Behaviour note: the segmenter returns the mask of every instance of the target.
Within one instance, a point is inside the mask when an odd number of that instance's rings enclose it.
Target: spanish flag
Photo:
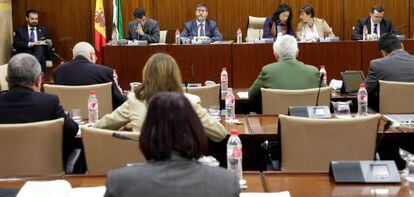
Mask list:
[[[101,54],[102,46],[106,44],[106,37],[105,18],[103,3],[103,0],[96,0],[95,14],[95,18],[94,22],[95,22],[94,28],[95,26],[94,37],[94,44],[96,52],[97,62],[95,63],[100,64],[101,64]]]

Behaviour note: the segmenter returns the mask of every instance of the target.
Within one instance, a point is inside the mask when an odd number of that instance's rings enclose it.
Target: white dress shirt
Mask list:
[[[319,37],[319,33],[316,26],[316,24],[314,21],[313,28],[309,27],[309,24],[307,24],[303,27],[302,32],[302,36],[301,41],[309,41],[314,42],[318,41]]]
[[[371,34],[374,34],[374,29],[375,27],[373,22],[371,18]],[[380,23],[378,23],[377,26],[377,35],[381,35],[380,32]]]
[[[27,26],[28,30],[28,36],[30,40],[31,28],[34,28],[33,33],[34,31],[34,41],[38,41],[37,31],[37,27],[30,27],[29,25]]]
[[[206,36],[205,31],[205,22],[207,21],[199,22],[197,19],[196,24],[197,22],[198,32],[198,36],[202,35],[201,34],[201,24],[203,26],[204,34],[204,36]]]

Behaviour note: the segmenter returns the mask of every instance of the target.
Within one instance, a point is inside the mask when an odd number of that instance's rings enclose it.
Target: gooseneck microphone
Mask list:
[[[392,121],[388,120],[387,120],[385,125],[384,125],[382,134],[381,134],[380,138],[379,138],[375,148],[375,152],[374,152],[376,155],[376,160],[380,160],[379,154],[378,152],[378,148],[380,145],[384,137],[386,132],[390,127],[392,125]]]
[[[324,75],[322,73],[320,77],[320,81],[319,85],[316,99],[316,103],[315,106],[318,106],[319,98],[320,96],[320,92],[323,80]]]
[[[194,81],[195,76],[193,75],[195,75],[194,72],[194,66],[192,62],[191,61],[189,66],[191,71],[192,82],[193,81]]]
[[[188,86],[189,84],[187,79],[185,79],[184,82],[186,93],[188,93]]]

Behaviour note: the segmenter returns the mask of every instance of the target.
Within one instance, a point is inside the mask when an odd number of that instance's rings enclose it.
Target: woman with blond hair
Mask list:
[[[214,141],[220,141],[224,139],[227,133],[224,127],[213,119],[201,106],[199,97],[195,95],[184,93],[182,87],[182,80],[179,68],[175,60],[170,55],[162,53],[158,53],[151,56],[147,62],[143,70],[143,81],[141,85],[128,95],[128,100],[114,111],[110,114],[106,115],[96,123],[95,127],[100,128],[116,130],[124,126],[128,123],[132,123],[132,130],[135,132],[141,132],[141,128],[148,110],[148,102],[153,95],[160,92],[174,92],[182,94],[189,100],[193,108],[200,119],[207,137]],[[172,112],[164,112],[168,114]]]

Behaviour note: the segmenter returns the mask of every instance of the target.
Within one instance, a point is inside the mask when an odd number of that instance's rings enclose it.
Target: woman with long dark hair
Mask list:
[[[284,3],[279,5],[273,14],[272,18],[267,18],[265,21],[263,29],[263,38],[275,38],[280,34],[285,35],[283,34],[288,34],[294,36],[295,36],[295,32],[293,31],[291,22],[293,17],[293,15],[292,10],[290,6]]]

